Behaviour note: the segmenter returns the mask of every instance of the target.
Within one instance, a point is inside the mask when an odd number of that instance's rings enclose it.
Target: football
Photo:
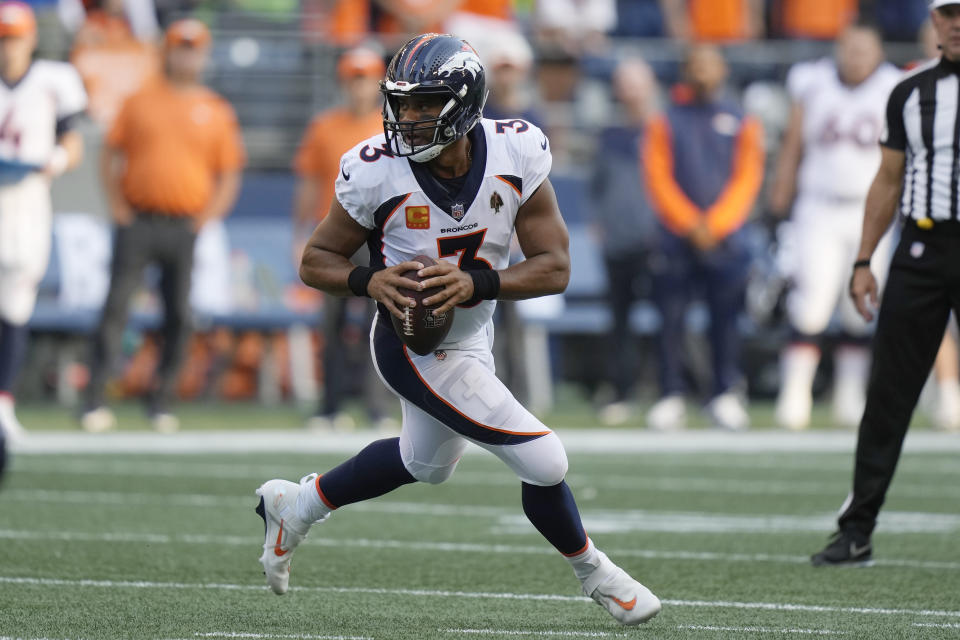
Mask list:
[[[432,312],[440,305],[426,307],[422,304],[423,300],[440,291],[443,287],[434,287],[419,292],[400,287],[400,293],[415,300],[417,304],[412,308],[408,307],[404,308],[404,319],[402,320],[391,314],[394,329],[403,343],[418,355],[425,355],[434,350],[444,340],[452,325],[454,316],[454,309],[439,315]],[[422,263],[425,267],[435,265],[436,261],[426,255],[418,255],[411,260]],[[423,280],[415,270],[404,272],[403,277],[419,282]]]

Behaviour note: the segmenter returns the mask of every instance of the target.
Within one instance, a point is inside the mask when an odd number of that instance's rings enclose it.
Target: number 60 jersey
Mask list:
[[[343,155],[335,189],[337,199],[352,218],[370,231],[368,241],[371,265],[393,266],[421,254],[457,263],[462,270],[506,268],[517,211],[545,180],[551,167],[551,155],[546,137],[537,127],[523,120],[494,121],[483,119],[467,135],[471,143],[471,165],[467,175],[452,181],[439,180],[422,164],[389,154],[382,134],[365,140]],[[458,307],[453,325],[442,347],[448,347],[475,334],[490,321],[495,307],[495,301],[486,300],[470,307]]]

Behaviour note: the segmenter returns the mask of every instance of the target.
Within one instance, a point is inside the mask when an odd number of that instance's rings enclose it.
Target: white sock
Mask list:
[[[781,369],[782,387],[798,388],[808,392],[812,387],[821,355],[820,349],[815,346],[803,343],[790,345],[782,354],[780,365]]]
[[[577,578],[581,583],[589,577],[602,563],[606,558],[605,554],[597,549],[591,540],[588,538],[587,550],[575,556],[565,558],[571,565]]]
[[[835,354],[834,388],[833,395],[833,414],[836,421],[843,426],[855,428],[859,425],[862,418],[865,406],[867,381],[871,359],[869,350],[864,346],[848,346],[839,347]]]
[[[820,358],[820,350],[816,346],[804,343],[789,345],[781,354],[780,362],[781,380],[781,387],[777,398],[775,411],[778,424],[793,429],[805,428],[809,423],[812,404],[812,386]]]
[[[838,348],[835,355],[835,379],[839,385],[848,384],[857,388],[866,388],[871,362],[870,350],[866,347],[846,345]]]
[[[296,505],[296,516],[308,526],[323,521],[329,516],[332,511],[321,499],[317,490],[314,477],[308,480],[301,483],[301,489],[298,495]]]

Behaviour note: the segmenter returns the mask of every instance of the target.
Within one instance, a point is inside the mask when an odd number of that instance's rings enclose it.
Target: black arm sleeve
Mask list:
[[[83,113],[79,112],[58,119],[56,123],[56,136],[59,137],[75,128],[77,122]]]

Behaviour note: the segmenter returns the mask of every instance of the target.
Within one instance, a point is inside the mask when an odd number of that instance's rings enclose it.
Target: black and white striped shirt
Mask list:
[[[958,220],[960,164],[960,64],[942,58],[930,62],[916,69],[893,89],[888,102],[886,116],[886,128],[880,142],[883,146],[905,152],[906,156],[900,210],[904,217],[916,220],[927,218],[937,221]]]

